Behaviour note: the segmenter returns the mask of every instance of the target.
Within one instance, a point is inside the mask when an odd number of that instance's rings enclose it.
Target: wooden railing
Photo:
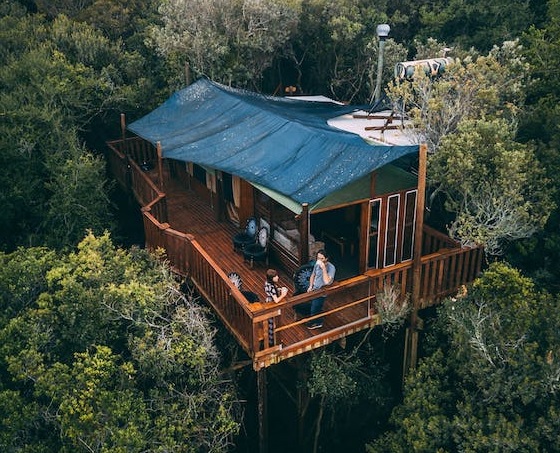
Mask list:
[[[149,142],[138,137],[134,137],[132,138],[128,138],[124,140],[115,140],[107,143],[110,149],[122,156],[126,156],[130,159],[140,163],[146,162],[154,166],[157,160],[157,152],[155,147]]]
[[[442,249],[449,248],[455,249],[461,246],[459,242],[440,232],[424,224],[423,230],[423,234],[422,255],[428,255],[438,251]]]
[[[165,193],[160,191],[153,181],[140,166],[137,162],[153,162],[157,157],[155,148],[145,141],[138,139],[128,139],[124,142],[122,141],[116,141],[108,142],[109,150],[107,154],[107,160],[110,171],[123,188],[131,190],[135,198],[142,207],[143,212],[149,212],[160,223],[166,223],[168,218]]]
[[[291,297],[278,304],[264,305],[259,309],[255,309],[229,280],[220,267],[192,236],[172,229],[166,224],[160,224],[150,213],[148,209],[144,212],[147,246],[152,249],[161,248],[167,251],[167,258],[174,271],[189,278],[245,351],[253,358],[255,369],[270,365],[314,346],[327,343],[356,331],[379,324],[381,320],[374,306],[376,296],[386,283],[397,286],[402,295],[410,294],[412,283],[412,262],[402,263],[389,268],[372,270],[365,274],[333,285],[323,290]],[[418,308],[425,308],[441,299],[454,293],[460,285],[473,281],[480,271],[483,254],[480,248],[465,249],[445,249],[421,258],[421,288]],[[297,328],[314,318],[297,319],[295,306],[307,303],[321,295],[327,296],[326,308],[319,316],[325,318],[325,324],[330,326],[327,334],[320,334],[311,338],[298,338]]]
[[[325,289],[288,298],[277,304],[257,304],[261,309],[250,305],[238,289],[234,287],[219,265],[190,234],[172,229],[168,223],[165,193],[161,192],[137,163],[137,159],[150,158],[152,150],[131,140],[134,160],[129,159],[122,151],[122,143],[110,142],[108,160],[111,170],[120,183],[130,188],[142,207],[146,245],[150,250],[163,249],[174,272],[190,279],[204,298],[210,303],[217,315],[247,353],[253,358],[254,368],[259,369],[296,354],[330,342],[356,331],[379,324],[381,320],[374,307],[375,297],[387,282],[400,288],[401,295],[410,294],[412,287],[412,261],[398,264],[389,268],[370,270],[366,274],[334,284]],[[483,256],[482,248],[461,248],[455,241],[431,228],[424,227],[423,250],[427,254],[421,257],[421,284],[418,308],[424,308],[455,292],[459,286],[473,281],[480,272]],[[297,319],[295,306],[306,303],[321,295],[328,297],[323,311],[319,316],[324,318],[328,331],[304,338],[297,334],[303,324],[313,318]]]
[[[481,270],[483,261],[484,253],[482,247],[462,247],[464,248],[446,249],[421,257],[421,278],[422,284],[420,292],[420,308],[425,308],[456,292],[460,286],[471,282],[478,276]]]

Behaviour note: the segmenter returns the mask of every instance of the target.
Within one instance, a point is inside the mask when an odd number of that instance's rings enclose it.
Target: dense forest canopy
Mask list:
[[[219,374],[220,359],[207,315],[189,298],[182,295],[168,271],[140,250],[118,248],[124,237],[112,182],[106,177],[103,153],[105,140],[118,137],[118,115],[122,112],[132,121],[150,111],[174,91],[203,76],[229,85],[281,96],[288,85],[302,94],[322,94],[347,103],[369,103],[375,90],[379,47],[376,25],[388,23],[392,29],[384,47],[382,88],[393,108],[412,119],[416,138],[429,144],[428,222],[439,222],[464,243],[484,243],[491,267],[465,298],[444,306],[429,326],[423,360],[405,385],[402,405],[395,406],[389,427],[378,421],[387,417],[395,402],[384,391],[386,374],[364,339],[362,350],[310,357],[308,380],[297,384],[307,388],[310,406],[322,408],[313,425],[314,445],[338,447],[349,433],[372,451],[558,451],[558,401],[560,241],[560,83],[560,0],[469,1],[267,0],[4,0],[0,5],[0,185],[0,245],[2,265],[0,272],[0,447],[5,451],[224,451],[232,442],[241,422],[232,385]],[[395,63],[444,55],[454,62],[436,79],[418,71],[410,80],[394,80]],[[158,341],[160,332],[180,340],[166,349]],[[365,414],[359,424],[349,415],[358,407]],[[201,328],[189,328],[187,318],[199,319]]]
[[[224,450],[238,429],[231,386],[220,373],[220,357],[214,342],[214,333],[203,310],[192,297],[185,297],[163,262],[137,247],[127,251],[114,246],[108,233],[98,237],[90,233],[82,241],[75,252],[60,254],[45,248],[21,248],[10,254],[1,254],[2,272],[0,287],[0,350],[0,443],[4,451],[168,451],[187,452]]]

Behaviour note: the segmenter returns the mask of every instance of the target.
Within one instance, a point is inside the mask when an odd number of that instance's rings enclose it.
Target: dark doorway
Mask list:
[[[360,204],[354,204],[331,210],[318,213],[311,216],[311,232],[317,240],[325,242],[325,248],[337,270],[337,280],[343,279],[358,275],[359,267],[359,237],[360,215]]]

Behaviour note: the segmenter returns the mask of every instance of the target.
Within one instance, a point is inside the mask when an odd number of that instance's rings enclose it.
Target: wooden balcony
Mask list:
[[[331,343],[358,331],[376,326],[382,322],[375,309],[375,298],[386,282],[399,286],[402,294],[410,293],[412,288],[412,261],[381,269],[370,270],[365,274],[334,283],[325,290],[289,297],[280,303],[249,303],[240,291],[232,285],[226,274],[233,270],[242,276],[244,289],[256,293],[264,300],[265,265],[250,267],[241,254],[234,252],[231,239],[238,230],[228,222],[218,222],[208,203],[189,190],[179,181],[168,178],[167,173],[156,156],[154,148],[139,139],[128,139],[109,143],[108,161],[111,172],[124,188],[131,191],[142,207],[146,244],[149,249],[163,248],[174,271],[190,280],[252,360],[254,369],[258,370],[288,358]],[[481,268],[483,253],[482,248],[462,248],[446,236],[430,228],[424,228],[417,308],[424,308],[456,292],[459,287],[474,280]],[[307,302],[322,294],[327,296],[323,312],[324,324],[321,329],[310,330],[304,325],[312,318],[298,319],[293,306]],[[275,265],[279,272],[282,285],[294,292],[291,276]],[[157,162],[150,172],[143,171],[138,164],[145,161]]]

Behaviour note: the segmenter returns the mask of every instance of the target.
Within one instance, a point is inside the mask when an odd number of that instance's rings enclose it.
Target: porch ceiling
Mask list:
[[[371,188],[370,175],[366,175],[337,191],[331,193],[313,205],[309,209],[310,213],[314,213],[327,210],[344,205],[352,204],[361,200],[366,200],[371,198],[370,192]],[[381,195],[415,187],[417,182],[416,177],[402,169],[394,165],[389,164],[376,171],[375,188],[375,195]],[[302,213],[302,205],[280,193],[256,183],[252,183],[252,185],[282,205],[296,214]]]

